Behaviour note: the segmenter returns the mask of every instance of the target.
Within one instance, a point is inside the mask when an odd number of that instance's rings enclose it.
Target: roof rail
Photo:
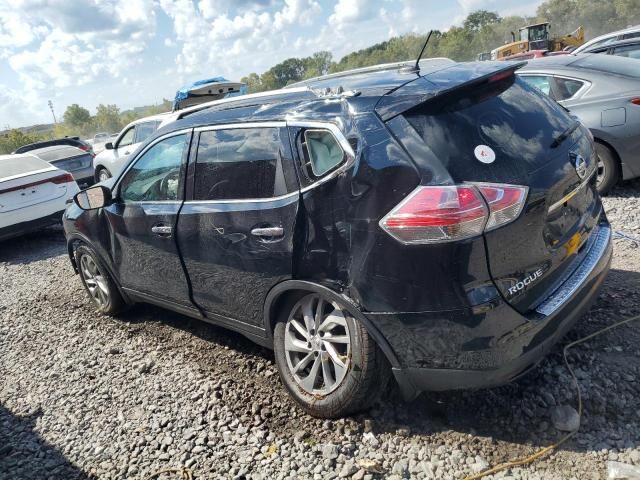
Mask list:
[[[405,61],[381,64],[353,69],[334,73],[315,77],[297,82],[283,88],[283,90],[289,89],[300,88],[300,86],[318,81],[348,76],[363,73],[369,73],[381,71],[392,70],[415,65],[415,60],[409,60]],[[436,61],[448,61],[455,63],[453,60],[445,57],[434,57],[420,60],[420,64]]]
[[[298,93],[308,92],[313,94],[313,91],[308,87],[296,87],[298,88],[281,89],[261,92],[224,98],[207,102],[180,110],[178,110],[176,120],[183,119],[186,115],[204,110],[213,106],[229,103],[237,102],[250,99],[283,95],[289,95],[293,93]]]

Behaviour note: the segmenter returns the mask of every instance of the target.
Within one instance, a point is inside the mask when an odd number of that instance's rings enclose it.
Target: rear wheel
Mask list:
[[[380,380],[388,378],[387,365],[381,352],[362,324],[336,302],[315,293],[308,293],[292,298],[283,308],[281,317],[274,330],[274,346],[276,361],[281,379],[289,393],[302,408],[312,415],[324,418],[333,418],[366,409],[384,388],[386,383]]]
[[[599,192],[604,195],[608,193],[615,185],[618,181],[620,173],[619,172],[619,166],[615,155],[613,151],[605,145],[596,142],[595,146],[598,159],[597,160],[597,174],[596,185]]]
[[[103,167],[98,167],[98,168],[95,173],[95,178],[96,182],[102,182],[111,178],[111,175],[107,169]]]
[[[115,314],[122,310],[125,305],[125,303],[113,280],[107,271],[100,265],[92,251],[84,245],[77,247],[75,258],[83,284],[93,303],[101,313],[110,314]]]

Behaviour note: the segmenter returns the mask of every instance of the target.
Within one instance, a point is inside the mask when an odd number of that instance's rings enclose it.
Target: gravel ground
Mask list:
[[[68,263],[61,229],[54,228],[0,245],[0,479],[79,479],[142,478],[167,468],[187,466],[196,478],[433,478],[456,479],[502,461],[531,453],[561,437],[551,417],[559,406],[575,404],[575,393],[563,364],[560,344],[538,368],[516,384],[490,390],[423,395],[412,403],[403,403],[392,389],[368,414],[336,421],[322,421],[307,416],[289,400],[279,382],[272,353],[235,334],[154,307],[139,305],[116,319],[97,315]],[[605,478],[607,460],[640,465],[640,325],[625,326],[574,349],[571,358],[583,390],[585,411],[579,433],[555,453],[529,466],[499,473],[493,478],[574,479]],[[564,341],[574,340],[630,315],[640,314],[640,245],[628,239],[616,239],[614,265],[598,302]],[[614,228],[640,237],[640,182],[629,182],[604,200]],[[164,473],[155,478],[179,478],[176,473]]]

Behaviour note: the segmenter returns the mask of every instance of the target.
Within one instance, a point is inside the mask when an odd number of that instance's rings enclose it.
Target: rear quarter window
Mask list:
[[[431,162],[438,162],[447,168],[454,181],[464,181],[472,177],[482,181],[493,181],[498,178],[505,182],[516,181],[546,164],[559,152],[549,149],[552,143],[573,121],[559,105],[536,89],[517,77],[499,82],[466,90],[431,101],[406,113],[405,117],[423,139],[433,157],[429,158],[413,159],[418,163],[424,162],[424,167],[429,170]],[[478,146],[488,146],[495,152],[495,161],[489,164],[482,163],[474,154]]]

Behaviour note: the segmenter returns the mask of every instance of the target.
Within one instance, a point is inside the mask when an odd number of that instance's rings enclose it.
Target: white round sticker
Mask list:
[[[474,150],[475,157],[481,162],[487,164],[493,163],[495,161],[496,157],[494,150],[490,147],[485,145],[478,145]]]

